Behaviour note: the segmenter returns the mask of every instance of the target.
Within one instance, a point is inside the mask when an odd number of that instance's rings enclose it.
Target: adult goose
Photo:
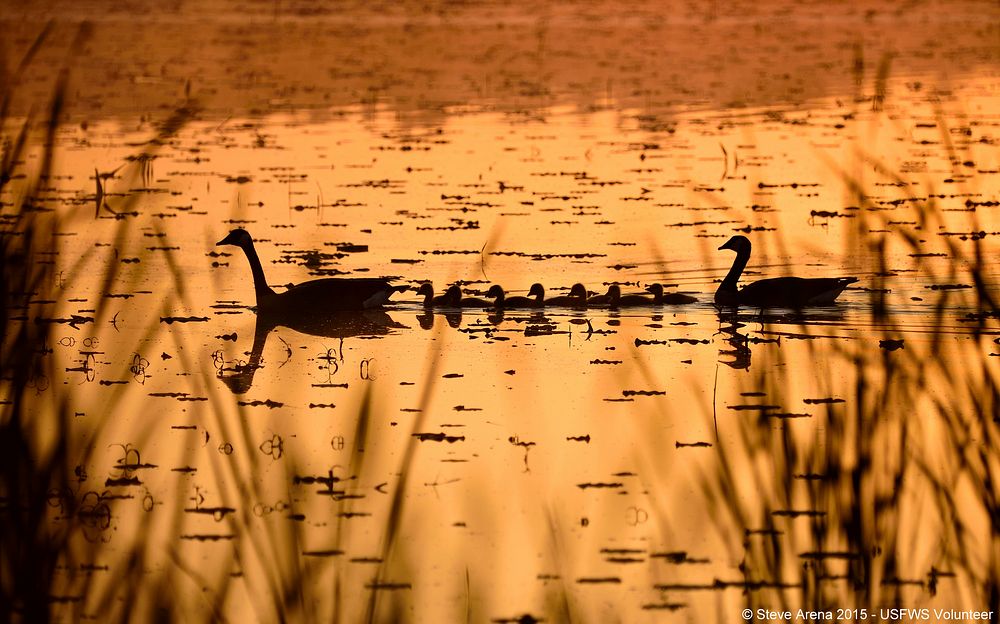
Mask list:
[[[424,282],[417,290],[417,294],[424,297],[423,304],[424,307],[458,307],[458,301],[455,296],[457,292],[459,300],[460,298],[460,291],[456,289],[449,289],[445,294],[435,297],[432,284],[428,282]]]
[[[233,245],[243,250],[251,267],[258,311],[293,314],[300,316],[336,310],[360,310],[380,307],[394,292],[407,290],[407,286],[393,286],[383,279],[367,278],[354,279],[346,278],[328,278],[313,280],[290,286],[285,292],[277,293],[267,284],[263,269],[250,234],[245,229],[234,229],[216,245]]]
[[[717,305],[730,307],[743,306],[763,308],[771,307],[800,308],[813,305],[831,305],[848,285],[858,281],[857,277],[817,278],[783,277],[760,280],[746,285],[741,289],[737,290],[737,283],[751,255],[751,241],[744,236],[738,235],[733,237],[718,249],[734,250],[737,255],[732,267],[716,292],[714,300]]]
[[[664,289],[662,285],[657,282],[647,287],[647,292],[653,293],[653,305],[676,305],[693,303],[697,302],[697,298],[692,296],[679,293],[664,293]]]
[[[581,307],[585,307],[587,302],[587,290],[582,284],[578,283],[572,286],[568,295],[560,295],[544,300],[544,306],[550,306]]]
[[[530,308],[543,307],[544,289],[541,284],[535,283],[530,288],[527,297],[519,296],[507,297],[503,289],[500,285],[492,285],[485,296],[495,298],[495,307],[500,308]]]

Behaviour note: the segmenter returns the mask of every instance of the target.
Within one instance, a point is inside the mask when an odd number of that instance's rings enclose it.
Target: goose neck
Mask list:
[[[750,249],[739,249],[732,266],[720,286],[718,291],[723,291],[736,292],[737,288],[737,283],[749,260],[750,254]]]
[[[273,290],[267,284],[262,265],[252,241],[245,246],[242,247],[244,251],[251,268],[255,291],[258,304],[275,294]]]

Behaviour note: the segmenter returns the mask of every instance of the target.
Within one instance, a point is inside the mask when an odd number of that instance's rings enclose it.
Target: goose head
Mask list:
[[[272,305],[275,297],[274,291],[268,286],[260,260],[254,247],[253,239],[247,231],[241,228],[232,230],[227,236],[218,242],[216,246],[227,245],[237,246],[243,251],[250,265],[258,306],[267,305]]]
[[[450,305],[457,306],[462,298],[462,293],[460,287],[457,285],[452,285],[446,290],[445,295]]]
[[[486,293],[486,297],[491,298],[503,298],[505,295],[503,288],[499,285],[492,285]]]
[[[585,299],[587,296],[587,292],[585,287],[581,283],[577,283],[572,286],[568,296],[575,297],[581,299]]]
[[[427,297],[433,297],[433,288],[431,283],[426,283],[421,284],[415,294],[422,296]]]
[[[539,283],[534,283],[530,288],[528,293],[528,297],[535,297],[540,300],[544,297],[544,287]]]
[[[740,235],[736,235],[731,238],[724,244],[717,249],[722,250],[732,250],[737,252],[737,254],[749,254],[751,250],[751,242],[747,237]]]
[[[224,238],[215,244],[218,246],[225,245],[231,245],[243,248],[245,249],[253,244],[253,240],[250,234],[245,229],[234,229]]]
[[[650,284],[646,289],[646,291],[652,294],[656,297],[662,297],[664,290],[662,284],[658,283]]]

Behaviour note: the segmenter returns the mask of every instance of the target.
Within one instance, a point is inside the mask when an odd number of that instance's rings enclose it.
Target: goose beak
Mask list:
[[[233,231],[228,234],[221,240],[216,243],[216,246],[225,245],[239,245],[238,240],[236,235],[235,235],[237,231]]]

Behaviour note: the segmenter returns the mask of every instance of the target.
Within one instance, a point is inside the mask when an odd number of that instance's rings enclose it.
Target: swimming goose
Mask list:
[[[488,308],[493,307],[493,303],[484,299],[473,297],[463,297],[459,285],[453,285],[446,291],[445,296],[450,298],[450,305],[455,306],[473,308]]]
[[[456,291],[449,289],[445,294],[435,297],[433,293],[433,287],[431,283],[425,282],[417,289],[417,294],[424,297],[423,303],[424,307],[440,307],[444,306],[453,307],[458,306],[454,296]]]
[[[500,308],[534,308],[543,306],[544,289],[541,284],[535,283],[530,288],[527,297],[520,296],[506,297],[504,290],[500,285],[492,285],[486,296],[495,298],[495,307]]]
[[[628,294],[622,295],[619,288],[617,295],[612,303],[611,307],[640,307],[656,305],[655,297],[650,297],[639,294]]]
[[[607,306],[611,308],[653,306],[656,299],[637,294],[631,294],[621,295],[620,285],[612,284],[605,295],[599,295],[592,297],[587,300],[588,306],[592,305],[599,306]]]
[[[737,283],[748,262],[751,252],[751,241],[744,236],[738,235],[733,237],[718,249],[735,250],[737,256],[730,270],[716,292],[714,300],[717,305],[725,306],[776,307],[799,308],[812,305],[825,305],[833,303],[845,288],[850,284],[859,281],[854,277],[826,278],[811,278],[783,277],[760,280],[746,285],[737,291]]]
[[[407,286],[393,286],[383,279],[367,278],[328,278],[313,280],[290,286],[285,292],[277,293],[267,284],[261,262],[254,247],[252,236],[244,229],[234,229],[216,245],[232,245],[241,248],[247,257],[252,272],[258,311],[283,312],[302,314],[335,310],[358,310],[380,307],[394,292],[407,290]]]
[[[544,300],[544,306],[586,307],[587,297],[586,289],[582,284],[578,283],[572,286],[569,294],[556,296],[549,299]]]
[[[612,284],[604,295],[596,295],[588,297],[587,302],[588,307],[593,306],[608,306],[613,307],[614,305],[620,297],[620,287],[616,284]]]
[[[665,293],[662,285],[657,282],[647,287],[647,292],[653,293],[653,305],[675,305],[693,303],[697,301],[695,297],[679,293]]]

